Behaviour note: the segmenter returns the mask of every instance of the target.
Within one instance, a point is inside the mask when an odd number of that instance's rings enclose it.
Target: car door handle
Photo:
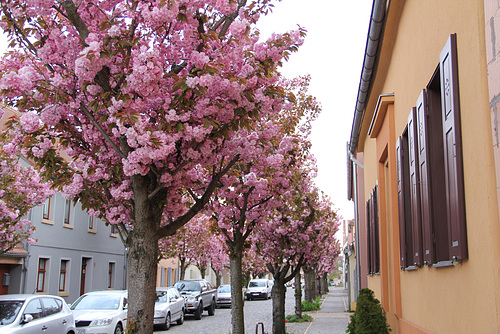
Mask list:
[[[65,321],[64,319],[62,322],[63,325],[66,325],[67,323],[66,319]]]
[[[45,331],[49,328],[47,326],[43,326],[42,329],[42,331]]]

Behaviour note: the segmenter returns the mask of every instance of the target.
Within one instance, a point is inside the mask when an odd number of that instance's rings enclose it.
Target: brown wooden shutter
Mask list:
[[[375,245],[374,254],[374,264],[375,272],[378,273],[380,272],[380,245],[379,226],[378,203],[378,187],[376,186],[373,191],[372,202],[373,207],[374,241],[374,247]]]
[[[369,274],[373,274],[372,247],[372,221],[371,216],[372,218],[371,209],[371,197],[370,197],[366,204],[366,212],[367,220],[366,218],[367,226],[367,246],[368,272]]]
[[[422,228],[423,259],[425,264],[431,264],[435,263],[434,256],[434,248],[432,222],[432,211],[431,190],[430,169],[429,152],[428,148],[427,119],[428,114],[426,104],[426,97],[425,90],[423,90],[418,98],[416,106],[418,139],[417,141],[418,151],[418,156],[420,195],[420,213]]]
[[[410,202],[409,189],[408,148],[407,138],[399,137],[396,146],[397,179],[398,201],[399,226],[400,246],[400,267],[405,268],[409,266],[409,260],[412,259],[411,250],[411,232],[409,228],[411,220],[410,210],[411,206]]]
[[[456,39],[456,34],[450,35],[450,37],[440,55],[440,67],[443,131],[445,170],[446,196],[446,206],[450,241],[449,239],[450,254],[453,259],[462,260],[468,258],[467,249],[465,204],[465,198],[463,178],[463,168],[461,138],[458,74]]]
[[[420,218],[420,196],[419,179],[417,135],[416,121],[416,108],[413,107],[408,118],[408,135],[409,157],[410,183],[411,212],[412,232],[412,236],[413,264],[420,267],[423,263],[422,248],[422,238]]]

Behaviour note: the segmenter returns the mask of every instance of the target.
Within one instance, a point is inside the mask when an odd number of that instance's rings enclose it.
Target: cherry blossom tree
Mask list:
[[[227,257],[227,252],[221,239],[215,233],[210,217],[202,214],[197,214],[192,220],[177,231],[175,235],[160,240],[159,245],[162,257],[167,258],[178,258],[180,265],[180,280],[184,279],[186,270],[189,265],[193,265],[199,268],[202,277],[205,278],[207,269],[211,267],[215,270],[220,271],[230,263]]]
[[[273,333],[285,333],[285,297],[286,289],[285,284],[298,274],[302,266],[321,261],[327,262],[330,258],[326,257],[327,249],[331,249],[329,242],[334,239],[334,235],[338,229],[339,222],[332,207],[327,207],[332,204],[327,200],[320,198],[317,189],[301,181],[290,201],[286,201],[287,205],[277,208],[274,213],[268,217],[268,221],[258,228],[258,232],[254,236],[256,245],[275,281],[272,292],[273,304]],[[338,243],[334,243],[333,249],[338,253]],[[301,179],[307,179],[307,175],[302,174]],[[299,283],[297,289],[301,289]]]
[[[22,153],[37,165],[43,178],[53,180],[54,186],[68,197],[80,201],[90,214],[115,225],[128,249],[129,315],[136,333],[151,333],[153,327],[154,291],[159,239],[170,235],[203,210],[224,176],[240,158],[239,129],[248,128],[254,119],[266,118],[282,109],[286,97],[278,83],[278,68],[302,42],[303,30],[273,35],[268,41],[260,41],[254,24],[269,8],[271,0],[87,0],[13,0],[0,3],[2,29],[8,33],[11,47],[0,62],[0,93],[5,102],[18,109],[23,115],[11,126],[17,137],[3,149],[8,154]]]
[[[319,107],[315,99],[307,94],[309,76],[292,80],[282,80],[284,94],[288,96],[289,103],[283,106],[280,113],[254,123],[252,132],[245,129],[240,130],[239,138],[244,149],[240,153],[240,158],[232,170],[221,178],[221,188],[212,204],[215,218],[228,246],[229,251],[233,305],[232,310],[232,333],[244,333],[244,318],[242,298],[242,260],[245,248],[250,247],[248,240],[258,225],[264,222],[269,215],[275,208],[283,206],[290,191],[292,176],[301,165],[298,161],[309,155],[305,150],[302,137],[309,135],[310,123],[319,112]],[[300,132],[302,136],[295,134]]]
[[[0,149],[0,255],[7,252],[19,243],[26,240],[29,244],[36,242],[31,236],[36,229],[26,217],[29,211],[34,207],[43,204],[47,198],[55,192],[50,189],[50,183],[42,181],[37,171],[22,157],[14,156],[6,153]],[[7,144],[11,141],[7,131],[3,130],[0,134],[0,143]],[[4,111],[0,108],[0,118],[4,115]]]

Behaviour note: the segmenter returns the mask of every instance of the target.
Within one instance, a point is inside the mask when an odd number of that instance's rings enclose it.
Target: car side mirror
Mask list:
[[[34,319],[32,315],[30,314],[24,314],[23,321],[22,319],[21,324],[25,324],[30,322]]]
[[[203,286],[201,289],[202,292],[207,290],[207,287]]]

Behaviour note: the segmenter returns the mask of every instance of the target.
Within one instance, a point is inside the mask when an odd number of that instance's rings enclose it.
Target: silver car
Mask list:
[[[9,295],[0,295],[0,333],[39,334],[39,333],[56,334],[74,334],[76,333],[73,315],[65,301],[61,298],[57,296],[29,294],[13,294]]]
[[[183,298],[175,287],[168,287],[162,288],[158,287],[160,288],[156,288],[156,295],[154,319],[154,325],[160,326],[164,329],[168,330],[172,322],[176,321],[178,325],[182,325],[184,321],[185,311],[185,299]]]

